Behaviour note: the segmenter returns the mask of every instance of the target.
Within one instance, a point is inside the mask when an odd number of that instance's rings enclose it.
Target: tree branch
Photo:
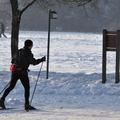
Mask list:
[[[83,0],[85,1],[80,2],[78,6],[83,6],[90,2],[94,1],[92,0]]]
[[[32,1],[25,7],[21,10],[21,14],[28,8],[34,4],[37,0],[34,0]]]

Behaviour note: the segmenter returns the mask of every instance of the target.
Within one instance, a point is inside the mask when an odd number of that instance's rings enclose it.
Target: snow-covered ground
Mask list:
[[[107,76],[108,80],[106,84],[101,84],[102,62],[102,35],[98,34],[71,33],[55,33],[55,32],[51,34],[50,64],[50,68],[49,79],[46,80],[46,63],[44,63],[40,78],[38,84],[36,92],[32,104],[40,110],[36,111],[24,112],[24,98],[23,93],[24,91],[22,86],[19,81],[16,87],[9,95],[6,100],[6,106],[13,109],[8,110],[4,111],[0,111],[0,120],[33,120],[31,119],[38,120],[120,120],[120,84],[114,84],[115,58],[115,53],[108,52]],[[1,91],[8,82],[9,82],[10,78],[9,66],[10,62],[10,38],[7,39],[1,38],[0,47],[0,56],[1,54],[0,61],[0,89]],[[47,47],[47,32],[38,32],[22,31],[20,35],[20,43],[19,47],[22,47],[25,40],[29,38],[33,40],[34,42],[33,52],[36,58],[42,57],[42,56],[46,55]],[[29,74],[31,87],[31,93],[32,93],[38,73],[38,71],[41,65],[31,66]]]

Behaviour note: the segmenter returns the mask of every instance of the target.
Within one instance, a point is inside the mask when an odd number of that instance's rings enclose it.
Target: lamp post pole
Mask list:
[[[51,19],[51,10],[49,10],[49,14],[48,23],[48,36],[47,49],[47,68],[46,79],[48,79],[49,73],[49,59],[50,45],[50,33]]]
[[[49,56],[50,52],[50,32],[51,28],[50,30],[51,26],[51,19],[56,19],[56,15],[55,17],[53,16],[57,14],[56,13],[54,10],[53,12],[50,8],[49,12],[48,25],[48,36],[47,49],[47,66],[46,75],[46,79],[48,79],[49,75],[49,58],[50,54]]]

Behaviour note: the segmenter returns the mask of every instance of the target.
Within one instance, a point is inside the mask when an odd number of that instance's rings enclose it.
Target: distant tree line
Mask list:
[[[82,6],[86,5],[86,4],[97,0],[9,0],[11,1],[7,0],[3,0],[3,2],[7,3],[5,4],[10,4],[11,6],[11,20],[12,18],[11,22],[12,20],[11,29],[11,58],[15,58],[16,57],[16,53],[18,49],[19,37],[19,32],[21,20],[21,18],[24,12],[30,7],[34,4],[39,5],[39,7],[43,8],[44,9],[54,8],[55,6],[59,6],[63,4],[73,6]],[[0,1],[1,2],[2,0]]]

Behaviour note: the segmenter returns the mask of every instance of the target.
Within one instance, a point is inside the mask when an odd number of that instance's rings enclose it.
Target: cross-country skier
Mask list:
[[[18,50],[17,54],[15,59],[12,60],[12,64],[14,65],[14,67],[12,66],[12,72],[10,84],[6,90],[5,91],[3,95],[0,100],[0,106],[2,109],[6,109],[5,104],[4,104],[6,96],[8,95],[15,86],[19,78],[25,90],[24,97],[25,95],[25,110],[28,111],[32,109],[36,109],[29,104],[30,88],[29,80],[28,75],[28,68],[30,64],[36,65],[46,60],[46,57],[45,56],[40,59],[36,59],[34,58],[32,53],[31,50],[33,46],[33,42],[30,40],[26,40],[24,44],[24,47]]]

